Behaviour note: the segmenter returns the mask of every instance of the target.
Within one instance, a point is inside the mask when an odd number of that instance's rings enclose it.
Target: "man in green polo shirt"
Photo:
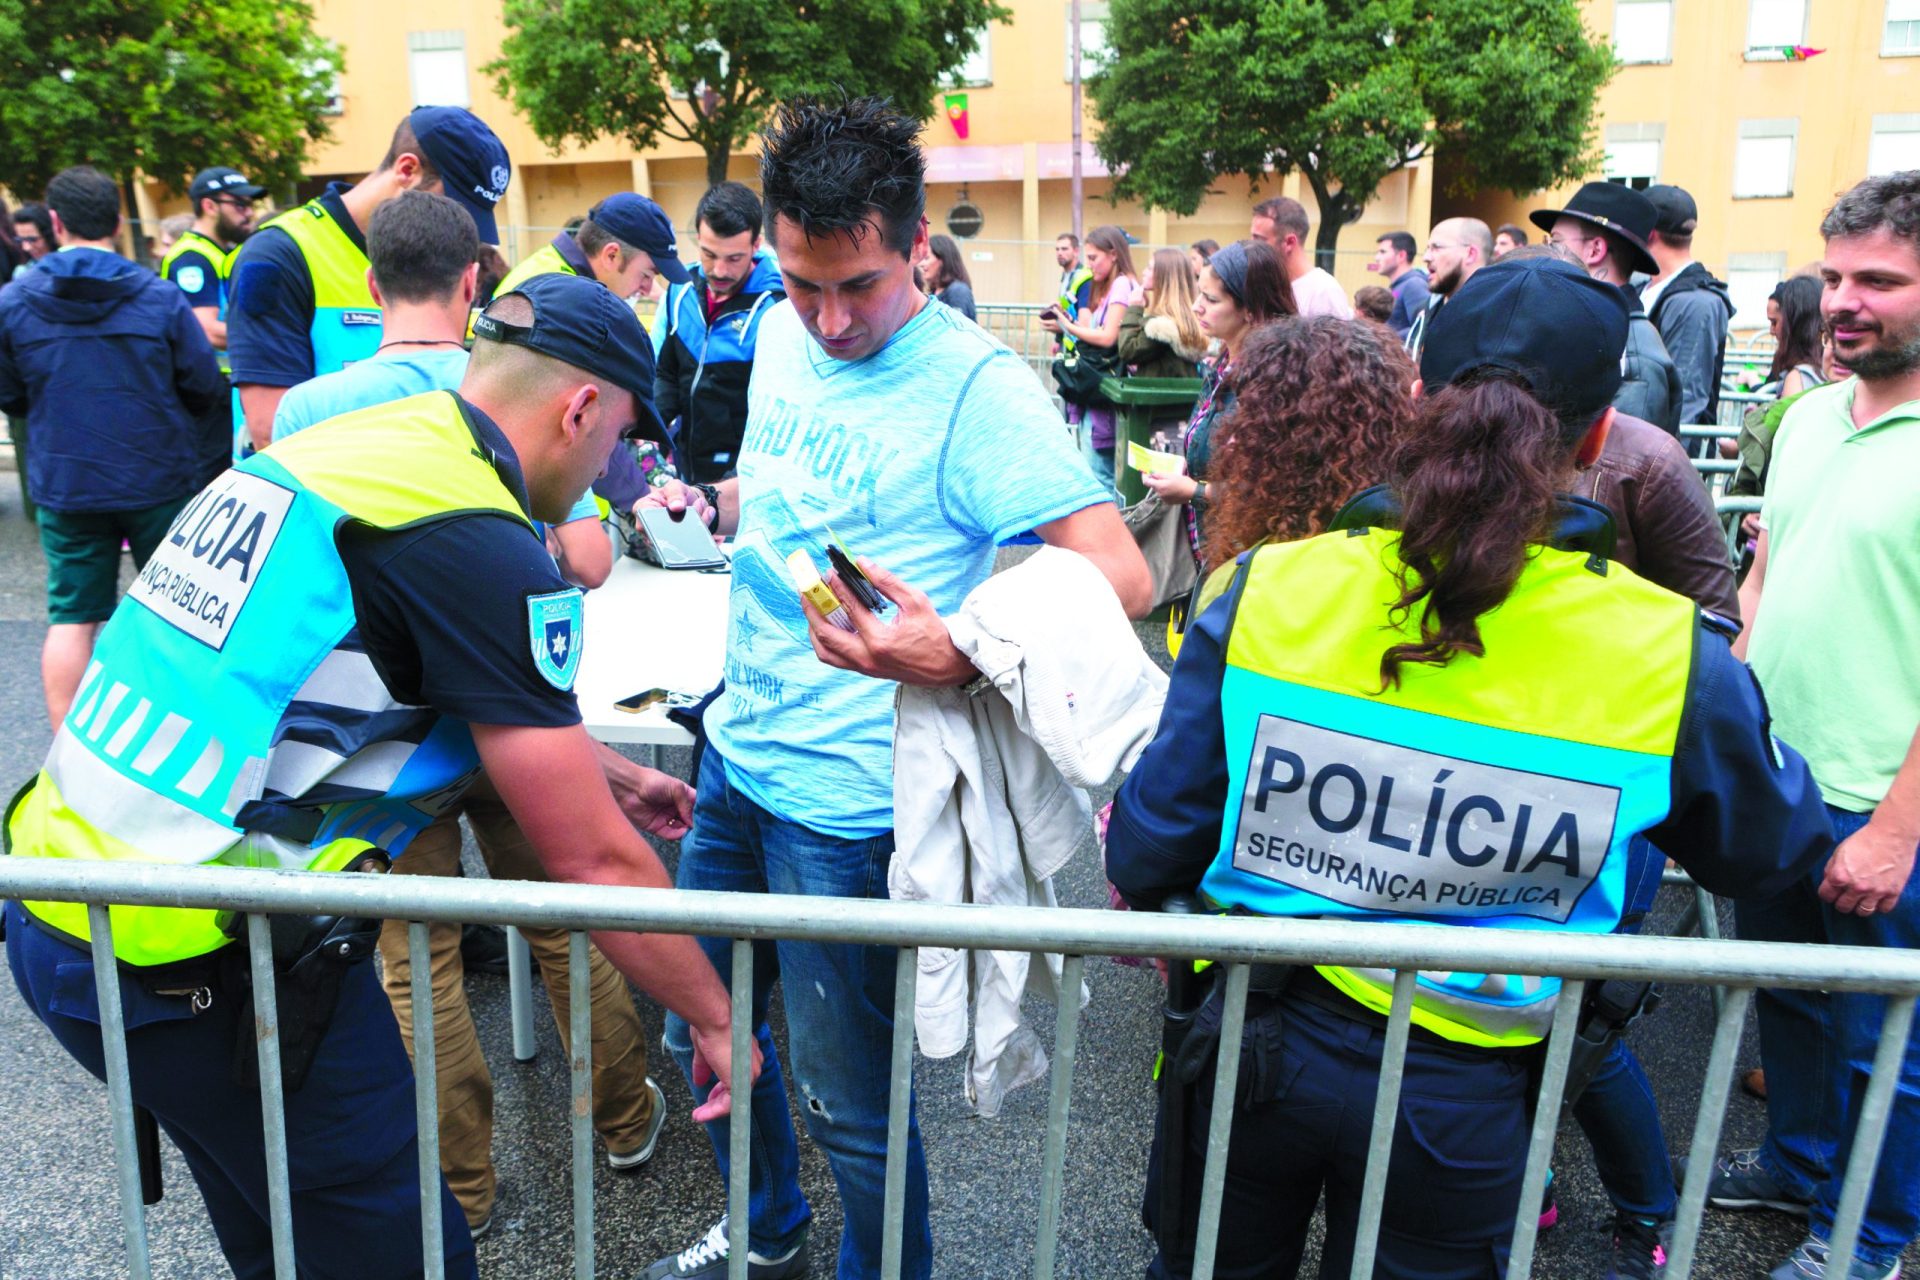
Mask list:
[[[1827,245],[1822,306],[1837,358],[1855,377],[1808,393],[1788,411],[1778,433],[1756,560],[1741,597],[1747,628],[1735,651],[1748,656],[1772,708],[1774,733],[1804,754],[1828,804],[1839,842],[1827,865],[1782,897],[1739,906],[1743,938],[1909,948],[1920,946],[1920,895],[1910,882],[1920,835],[1920,441],[1920,170],[1868,179],[1840,198],[1821,226]],[[1720,1159],[1709,1188],[1709,1201],[1724,1208],[1771,1208],[1809,1216],[1810,1233],[1772,1280],[1885,1280],[1898,1274],[1901,1251],[1920,1231],[1920,1039],[1910,1038],[1854,1257],[1828,1263],[1828,1241],[1865,1083],[1880,1035],[1883,999],[1855,994],[1763,990],[1758,1000],[1762,1055],[1768,1085],[1769,1133],[1761,1148]]]

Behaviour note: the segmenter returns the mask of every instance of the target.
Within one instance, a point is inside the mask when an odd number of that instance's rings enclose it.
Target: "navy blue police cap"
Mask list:
[[[590,210],[588,218],[614,238],[647,253],[659,274],[675,285],[688,283],[692,277],[678,257],[675,233],[670,218],[658,204],[649,198],[634,193],[622,192],[607,197]]]
[[[494,212],[511,179],[511,164],[505,147],[485,122],[463,107],[432,106],[413,109],[408,122],[423,152],[443,179],[445,194],[465,207],[474,219],[482,244],[499,244]]]
[[[200,170],[191,180],[188,196],[197,212],[200,199],[231,195],[247,201],[252,201],[267,193],[267,187],[252,183],[240,172],[230,167],[217,166]]]
[[[1591,421],[1611,404],[1621,384],[1629,313],[1624,291],[1570,264],[1549,257],[1498,261],[1478,270],[1440,307],[1429,323],[1420,362],[1420,375],[1429,392],[1461,380],[1479,368],[1505,369],[1521,378],[1537,398],[1565,422]]]
[[[565,273],[549,273],[531,277],[499,297],[524,296],[533,307],[532,325],[509,324],[486,312],[474,319],[474,339],[523,346],[629,391],[634,396],[637,419],[623,434],[628,438],[646,438],[665,444],[669,438],[654,406],[655,365],[652,343],[631,307],[594,279]]]

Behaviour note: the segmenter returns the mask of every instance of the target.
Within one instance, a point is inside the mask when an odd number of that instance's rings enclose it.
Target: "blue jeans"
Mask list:
[[[1862,1099],[1878,1041],[1885,1000],[1870,994],[1763,989],[1757,995],[1762,1061],[1768,1084],[1769,1133],[1760,1151],[1761,1164],[1788,1186],[1812,1196],[1812,1233],[1823,1241],[1830,1233]],[[1867,1204],[1856,1255],[1880,1267],[1892,1263],[1920,1230],[1920,1034],[1909,1039],[1891,1109],[1886,1138]],[[1740,936],[1746,939],[1899,948],[1920,948],[1920,889],[1911,878],[1893,912],[1866,917],[1837,912],[1818,898],[1817,890],[1826,868],[1824,859],[1804,880],[1772,898],[1736,904]],[[1837,840],[1843,841],[1865,825],[1870,815],[1829,808]]]
[[[1677,1193],[1656,1102],[1641,1066],[1623,1038],[1616,1041],[1572,1110],[1592,1149],[1602,1185],[1616,1209],[1638,1217],[1665,1220],[1675,1216]],[[1644,837],[1636,837],[1630,845],[1627,895],[1621,933],[1638,933],[1643,919],[1658,892],[1665,859]]]
[[[751,1094],[750,1239],[754,1252],[775,1257],[796,1244],[812,1217],[798,1181],[799,1156],[781,1068],[765,1018],[773,983],[779,978],[787,1017],[793,1068],[810,1134],[829,1157],[845,1217],[836,1273],[845,1280],[880,1276],[896,950],[884,947],[785,941],[755,943],[752,1012],[765,1067]],[[766,810],[730,785],[720,753],[709,746],[700,765],[694,826],[682,843],[676,884],[680,889],[783,893],[827,897],[885,899],[892,833],[868,839],[846,840],[809,829]],[[902,1276],[924,1280],[932,1271],[927,1176],[917,1120],[909,1113]],[[683,1019],[667,1016],[667,1046],[691,1080],[692,1042]],[[702,938],[700,942],[724,980],[731,974],[731,940]],[[723,1178],[728,1171],[728,1120],[706,1125]]]

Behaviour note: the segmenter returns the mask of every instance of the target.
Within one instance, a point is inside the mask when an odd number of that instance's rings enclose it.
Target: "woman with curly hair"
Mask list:
[[[1344,501],[1383,479],[1386,457],[1395,438],[1414,414],[1410,388],[1416,375],[1410,359],[1389,331],[1368,322],[1328,317],[1285,320],[1257,329],[1242,345],[1232,373],[1235,408],[1219,425],[1209,487],[1217,486],[1201,555],[1207,565],[1224,565],[1255,544],[1303,539],[1324,531]]]

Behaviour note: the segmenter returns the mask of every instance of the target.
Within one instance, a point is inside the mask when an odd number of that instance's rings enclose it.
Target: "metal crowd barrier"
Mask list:
[[[138,1280],[150,1277],[121,1002],[106,902],[245,912],[254,981],[271,1229],[277,1278],[296,1277],[267,912],[319,913],[409,920],[425,1275],[444,1280],[428,920],[571,929],[574,1276],[586,1280],[594,1275],[587,928],[732,937],[732,1050],[735,1062],[749,1062],[752,940],[795,938],[899,947],[884,1210],[883,1276],[899,1276],[918,946],[1054,951],[1066,957],[1062,991],[1079,989],[1086,955],[1209,956],[1225,965],[1225,1013],[1214,1086],[1216,1098],[1235,1096],[1251,963],[1316,963],[1392,969],[1396,974],[1350,1275],[1365,1280],[1372,1275],[1408,1040],[1416,971],[1423,969],[1561,976],[1565,981],[1556,1007],[1516,1213],[1509,1276],[1524,1280],[1532,1274],[1537,1226],[1582,996],[1588,981],[1617,978],[1724,985],[1666,1274],[1673,1280],[1690,1276],[1745,1012],[1757,986],[1885,993],[1889,1002],[1830,1238],[1835,1257],[1852,1255],[1920,991],[1920,954],[1897,950],[1233,917],[1191,917],[1070,909],[995,908],[515,882],[0,859],[0,898],[88,902],[129,1274]],[[1079,1003],[1069,998],[1058,1012],[1034,1266],[1036,1280],[1053,1275]],[[1193,1276],[1212,1280],[1232,1108],[1215,1107],[1208,1137]],[[747,1263],[749,1127],[731,1125],[730,1278],[745,1280]]]

